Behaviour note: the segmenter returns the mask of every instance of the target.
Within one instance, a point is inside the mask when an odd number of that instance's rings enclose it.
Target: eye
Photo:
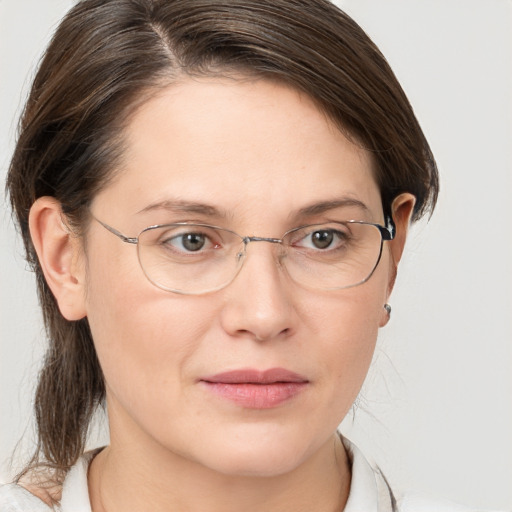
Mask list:
[[[219,245],[212,242],[206,234],[198,232],[187,232],[178,234],[166,239],[163,243],[171,246],[175,249],[186,252],[198,252],[202,250],[214,248]]]
[[[316,231],[311,234],[311,242],[316,248],[321,249],[325,249],[329,247],[332,243],[335,238],[335,234],[329,230],[324,230],[320,231]]]
[[[207,241],[205,235],[197,233],[188,233],[179,236],[178,239],[179,244],[185,249],[189,251],[198,251],[202,249],[205,245]]]
[[[300,238],[298,236],[292,245],[308,249],[323,251],[321,250],[332,250],[341,248],[348,241],[348,234],[333,228],[320,228],[306,233],[302,232]]]

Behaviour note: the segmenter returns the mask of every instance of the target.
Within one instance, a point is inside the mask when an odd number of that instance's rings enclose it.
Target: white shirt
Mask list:
[[[352,476],[349,497],[343,512],[483,512],[448,502],[433,500],[419,496],[413,496],[395,497],[380,470],[369,464],[358,448],[345,438],[342,439],[352,464]],[[64,480],[60,505],[52,509],[57,512],[91,512],[91,508],[88,491],[87,474],[89,464],[95,452],[89,452],[80,458],[76,465],[71,468]],[[21,486],[14,484],[0,486],[0,512],[50,512],[51,508]]]

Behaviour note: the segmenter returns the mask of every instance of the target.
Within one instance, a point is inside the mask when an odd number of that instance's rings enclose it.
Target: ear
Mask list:
[[[392,262],[394,264],[395,270],[402,256],[405,245],[407,235],[416,200],[415,196],[409,193],[402,193],[394,199],[391,209],[393,219],[396,229],[396,233],[394,238],[389,244]]]
[[[393,240],[389,242],[390,256],[390,262],[389,277],[387,293],[388,298],[391,294],[396,280],[398,264],[402,256],[413,211],[416,200],[415,196],[409,193],[402,193],[393,200],[391,211],[396,230],[395,236]],[[379,324],[381,328],[389,322],[389,312],[383,307],[381,320]]]
[[[81,242],[79,238],[73,234],[65,223],[60,204],[55,198],[46,196],[37,199],[31,208],[29,216],[29,227],[33,244],[37,253],[38,259],[47,283],[56,299],[61,313],[68,321],[78,320],[86,316],[85,301],[85,268]]]

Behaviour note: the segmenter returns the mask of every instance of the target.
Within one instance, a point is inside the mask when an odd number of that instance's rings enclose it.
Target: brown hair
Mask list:
[[[27,221],[30,208],[37,198],[46,195],[56,197],[73,228],[84,229],[91,200],[115,170],[123,149],[122,133],[128,117],[153,89],[170,84],[180,75],[242,72],[283,81],[310,96],[347,133],[373,154],[385,213],[389,214],[392,198],[404,191],[416,195],[415,220],[434,207],[438,192],[438,176],[433,156],[405,95],[384,57],[364,32],[352,19],[326,0],[86,0],[78,3],[61,22],[45,55],[36,76],[21,120],[19,137],[8,174],[7,187],[26,247],[27,258],[35,272],[49,343],[43,369],[40,374],[35,403],[38,443],[31,465],[43,462],[65,472],[83,452],[89,424],[96,407],[104,401],[105,387],[86,318],[72,323],[61,316],[54,298],[45,281],[30,238]]]

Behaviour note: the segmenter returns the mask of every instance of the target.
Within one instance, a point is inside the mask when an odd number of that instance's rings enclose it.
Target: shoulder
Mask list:
[[[15,484],[7,484],[3,485],[0,485],[0,512],[49,512],[55,510],[41,499],[30,492],[22,486]]]
[[[420,493],[409,493],[411,494],[406,494],[398,499],[396,508],[397,512],[493,512],[491,511],[484,511],[484,509],[477,508],[466,506],[443,499],[436,498]]]
[[[101,449],[98,449],[84,454],[59,481],[39,478],[28,479],[21,485],[16,484],[0,485],[0,512],[91,512],[88,490],[87,475],[89,465],[92,459]]]
[[[443,499],[439,499],[418,493],[396,493],[377,465],[365,457],[355,444],[344,437],[341,438],[351,462],[352,478],[349,496],[344,512],[378,511],[383,512],[485,512],[484,510],[465,506]]]
[[[101,449],[98,449],[84,454],[68,472],[58,475],[43,470],[32,471],[23,476],[19,484],[14,483],[10,484],[0,485],[0,512],[91,512],[88,493],[87,474],[89,464],[92,459]]]

